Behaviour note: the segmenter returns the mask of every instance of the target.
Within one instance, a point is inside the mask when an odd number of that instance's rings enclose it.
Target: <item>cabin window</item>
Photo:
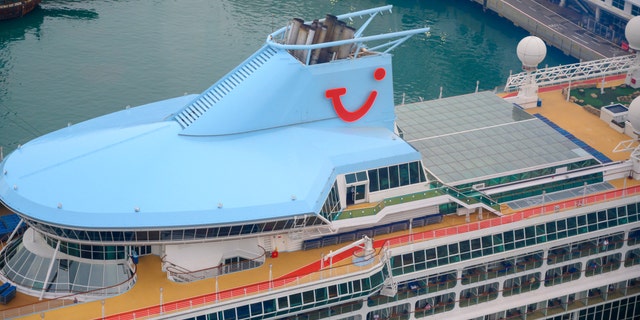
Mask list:
[[[379,189],[379,185],[378,170],[369,170],[368,172],[370,187],[370,191],[378,191]]]
[[[249,306],[248,306],[244,305],[246,306],[241,306],[237,308],[237,311],[238,319],[245,319],[250,317],[250,315]]]
[[[399,174],[400,184],[402,186],[409,185],[410,183],[409,165],[407,164],[402,164],[398,166],[399,170]]]
[[[327,299],[327,288],[320,288],[315,290],[315,296],[317,301],[322,301]]]
[[[339,291],[340,295],[341,295],[349,294],[349,287],[347,283],[343,283],[339,284]]]
[[[625,0],[612,0],[612,6],[621,10],[624,10],[625,2]]]
[[[289,296],[290,302],[290,306],[293,307],[298,306],[302,304],[302,297],[300,293],[296,293],[298,294],[293,294]]]
[[[640,228],[636,228],[629,231],[628,240],[628,245],[635,245],[640,244]]]
[[[250,305],[251,315],[253,316],[257,315],[262,314],[262,303],[254,303]]]
[[[385,168],[378,169],[380,182],[379,190],[385,190],[389,188],[389,177],[388,168],[385,167]]]
[[[384,279],[383,280],[382,272],[379,272],[371,276],[371,282],[372,286],[377,286],[383,283]]]
[[[233,309],[228,309],[224,311],[223,310],[223,315],[225,320],[230,319],[236,319],[236,317],[235,308],[231,308]]]
[[[312,290],[308,291],[303,292],[303,300],[304,304],[310,304],[314,303],[314,291]]]
[[[399,176],[399,166],[395,165],[389,167],[389,174],[390,188],[395,188],[399,186],[400,185]]]
[[[263,305],[264,313],[268,313],[276,311],[275,304],[275,299],[270,299],[272,300],[267,300],[262,303]],[[286,296],[285,299],[286,301]]]
[[[361,284],[360,280],[356,280],[352,282],[353,286],[353,290],[354,292],[358,292],[362,291]]]
[[[286,296],[284,297],[282,297],[278,298],[278,309],[283,309],[288,308],[288,297]]]

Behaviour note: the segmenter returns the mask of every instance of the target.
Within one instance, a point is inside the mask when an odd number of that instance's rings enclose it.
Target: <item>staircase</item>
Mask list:
[[[274,49],[265,45],[263,49],[255,54],[232,72],[204,92],[180,112],[173,118],[181,125],[183,129],[189,126],[221,100],[263,65],[278,52]]]

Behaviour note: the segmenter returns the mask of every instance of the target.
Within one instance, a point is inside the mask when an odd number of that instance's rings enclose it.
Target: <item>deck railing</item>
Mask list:
[[[374,267],[359,267],[351,264],[338,268],[321,269],[321,261],[317,261],[278,279],[254,284],[247,286],[181,300],[113,315],[105,318],[111,320],[137,319],[145,317],[156,316],[166,312],[176,312],[202,306],[224,300],[238,298],[271,290],[281,287],[314,282],[335,276],[370,269]],[[631,196],[636,196],[640,194],[640,185],[625,188],[548,204],[520,211],[515,213],[471,223],[436,230],[432,230],[375,241],[374,247],[379,248],[386,246],[392,247],[406,244],[412,242],[424,241],[435,238],[460,234],[511,223],[538,216],[558,213],[562,211],[595,204]],[[351,256],[355,251],[351,250],[333,258],[334,263]]]
[[[100,319],[113,320],[138,319],[166,314],[194,308],[249,296],[287,287],[320,282],[350,274],[362,274],[369,273],[373,270],[381,270],[386,264],[386,260],[389,259],[388,246],[383,243],[373,258],[374,262],[365,266],[350,264],[336,266],[323,264],[320,260],[276,279],[261,282],[250,285],[212,293],[182,300],[174,301],[109,316]],[[355,247],[333,256],[334,263],[355,255],[360,248]]]

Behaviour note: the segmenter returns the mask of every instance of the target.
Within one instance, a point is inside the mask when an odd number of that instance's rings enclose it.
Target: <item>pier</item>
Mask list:
[[[515,25],[522,28],[544,40],[547,44],[558,48],[566,54],[585,61],[616,57],[629,54],[629,52],[622,50],[619,45],[604,39],[579,25],[581,17],[578,13],[573,12],[569,9],[561,7],[546,0],[472,0],[483,6],[483,8],[492,10],[500,16],[512,21]]]

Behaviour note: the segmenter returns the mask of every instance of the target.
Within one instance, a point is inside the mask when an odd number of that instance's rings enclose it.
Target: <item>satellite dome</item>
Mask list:
[[[640,97],[636,97],[630,104],[628,110],[627,118],[633,127],[635,132],[639,132],[640,130]]]
[[[640,16],[637,16],[628,21],[625,30],[625,35],[629,43],[629,47],[635,50],[640,50]]]
[[[536,68],[539,63],[545,58],[546,54],[546,46],[543,41],[539,38],[535,36],[527,36],[520,41],[517,47],[517,55],[522,64],[524,69],[532,68]]]

